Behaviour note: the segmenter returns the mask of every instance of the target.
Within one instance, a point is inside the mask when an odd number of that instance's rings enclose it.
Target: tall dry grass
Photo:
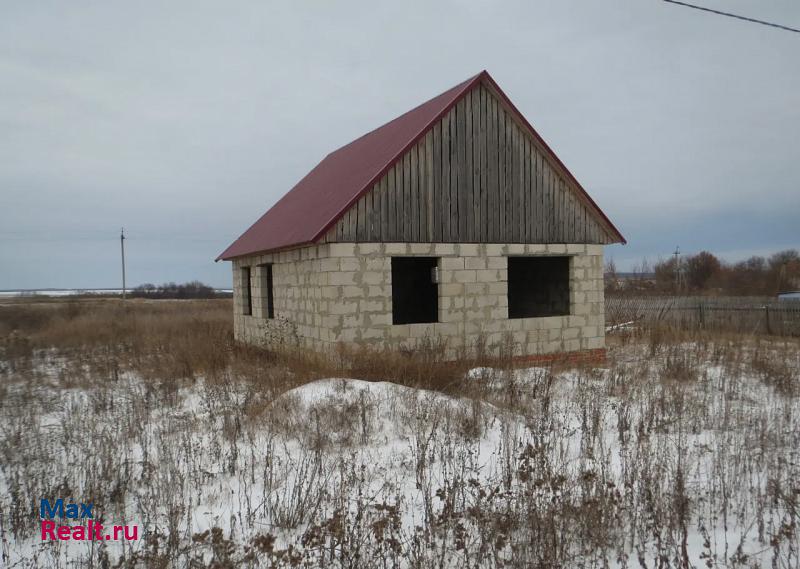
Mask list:
[[[800,346],[793,340],[656,329],[625,331],[611,338],[607,368],[515,370],[509,344],[498,361],[481,355],[453,364],[441,363],[435,343],[415,354],[342,349],[329,361],[300,352],[270,353],[232,343],[229,303],[213,302],[106,303],[16,307],[5,320],[0,370],[0,558],[21,567],[576,567],[797,567],[800,548],[800,406],[798,400]],[[30,508],[42,495],[92,499],[116,523],[138,523],[147,530],[145,539],[116,550],[102,544],[78,550],[36,544],[37,519]],[[385,402],[368,393],[353,397],[345,388],[315,402],[277,395],[314,378],[345,376],[427,386],[462,398],[406,389]],[[387,423],[403,440],[386,456]],[[466,379],[463,372],[479,363],[485,366]]]
[[[445,346],[433,341],[414,351],[380,350],[340,346],[331,357],[300,349],[284,349],[279,352],[246,346],[233,341],[232,304],[230,300],[151,301],[135,299],[122,302],[118,299],[94,300],[78,299],[61,302],[27,303],[20,302],[0,304],[0,355],[9,365],[26,366],[37,351],[72,355],[90,359],[93,367],[99,366],[116,376],[124,369],[155,380],[188,380],[199,377],[214,380],[223,376],[256,381],[278,381],[277,375],[291,380],[285,387],[322,377],[341,376],[393,381],[407,385],[447,391],[456,390],[465,370],[474,365],[491,361],[497,365],[502,360],[482,355],[486,350],[476,350],[477,356],[456,362],[444,362]]]

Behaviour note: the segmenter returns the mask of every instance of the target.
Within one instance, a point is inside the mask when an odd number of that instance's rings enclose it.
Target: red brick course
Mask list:
[[[514,358],[514,362],[521,364],[583,364],[587,363],[594,364],[604,364],[606,361],[606,348],[579,351],[532,355],[524,356],[519,356]]]

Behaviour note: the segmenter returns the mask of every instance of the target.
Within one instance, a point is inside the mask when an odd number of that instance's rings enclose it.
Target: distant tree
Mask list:
[[[215,298],[229,295],[218,295],[213,288],[199,281],[192,281],[184,284],[177,284],[174,282],[169,282],[158,286],[148,283],[136,287],[132,292],[132,296],[137,297],[160,299],[192,299]]]
[[[606,263],[604,269],[604,278],[605,292],[608,294],[612,294],[618,292],[620,287],[619,284],[619,279],[615,263],[613,258],[609,258]]]
[[[800,283],[800,254],[795,248],[774,253],[767,261],[769,275],[767,277],[768,285],[769,289],[768,294],[773,294],[796,289]]]
[[[703,251],[695,255],[685,257],[680,262],[674,257],[661,259],[653,265],[652,274],[646,261],[639,267],[634,267],[632,278],[620,279],[625,292],[632,294],[677,294],[686,288],[695,292],[706,292],[711,291],[734,296],[772,296],[780,292],[800,290],[800,252],[794,248],[774,253],[768,259],[757,255],[733,264],[723,262],[710,252]],[[609,265],[606,265],[606,287],[610,286],[608,276],[611,271]]]
[[[767,266],[766,261],[763,257],[757,256],[753,256],[746,260],[735,264],[727,270],[728,275],[726,281],[725,289],[729,294],[738,295],[761,295],[766,293],[767,286],[766,282],[767,272]]]
[[[654,266],[656,288],[660,291],[665,292],[669,291],[677,293],[676,280],[678,266],[675,257],[670,257],[669,259],[663,260],[659,260]]]
[[[717,257],[707,251],[703,251],[687,258],[685,263],[686,275],[686,280],[690,289],[699,291],[703,291],[707,289],[709,284],[714,277],[718,275],[722,267],[722,265]]]
[[[655,286],[651,265],[645,257],[641,262],[634,264],[627,278],[621,280],[622,284],[620,292],[624,292],[628,294],[648,294],[654,292]]]
[[[795,249],[789,249],[787,250],[781,251],[774,254],[769,258],[767,262],[771,270],[773,270],[781,266],[800,261],[800,253]]]

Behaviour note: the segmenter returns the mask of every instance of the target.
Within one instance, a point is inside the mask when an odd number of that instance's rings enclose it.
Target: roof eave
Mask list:
[[[216,258],[214,262],[223,261],[231,261],[247,257],[262,255],[273,254],[290,250],[302,248],[318,244],[318,241],[309,241],[275,248],[254,250],[235,254],[227,254],[227,252],[231,247],[227,249]]]

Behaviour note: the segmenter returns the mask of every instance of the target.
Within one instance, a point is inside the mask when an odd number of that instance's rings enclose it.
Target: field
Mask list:
[[[800,339],[654,327],[620,331],[609,337],[609,362],[602,368],[518,368],[511,364],[514,346],[507,342],[493,351],[478,345],[472,358],[453,364],[441,363],[437,344],[416,354],[340,351],[334,363],[300,352],[271,353],[233,344],[230,301],[134,301],[69,299],[50,302],[8,302],[0,305],[0,557],[3,567],[375,567],[799,567],[800,556]],[[139,527],[138,540],[41,541],[40,499],[92,502],[97,521]]]

